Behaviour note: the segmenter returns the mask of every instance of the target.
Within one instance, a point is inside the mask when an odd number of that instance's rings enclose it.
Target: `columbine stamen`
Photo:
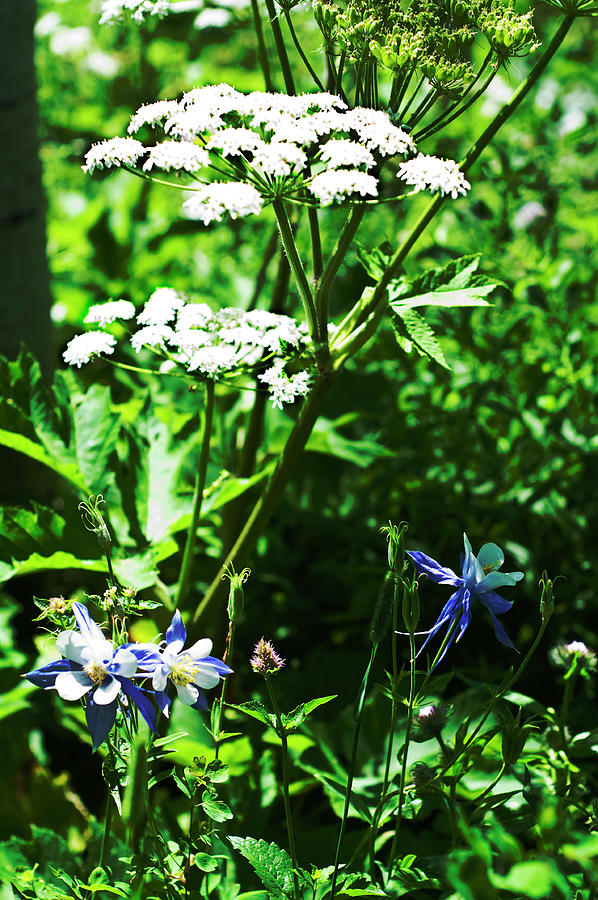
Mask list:
[[[101,685],[105,680],[109,674],[105,666],[95,661],[84,666],[84,670],[90,679],[94,684]]]

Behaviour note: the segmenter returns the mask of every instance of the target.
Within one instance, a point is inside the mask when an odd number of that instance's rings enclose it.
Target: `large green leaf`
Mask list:
[[[93,385],[86,391],[82,390],[73,371],[56,373],[52,389],[48,388],[43,381],[39,364],[26,350],[22,350],[17,360],[11,363],[0,357],[0,444],[29,457],[58,473],[84,494],[104,490],[111,479],[108,460],[116,445],[119,427],[118,422],[111,411],[109,387]]]
[[[375,459],[394,456],[394,452],[378,443],[375,436],[371,435],[364,438],[351,439],[343,435],[339,430],[356,419],[358,415],[349,414],[334,420],[321,417],[316,422],[306,446],[307,450],[334,456],[352,463],[361,468],[367,468]]]
[[[278,900],[285,900],[293,896],[293,868],[291,859],[288,853],[273,843],[269,844],[263,840],[258,840],[250,837],[246,838],[231,836],[229,840],[234,848],[243,855],[253,868],[268,892]]]

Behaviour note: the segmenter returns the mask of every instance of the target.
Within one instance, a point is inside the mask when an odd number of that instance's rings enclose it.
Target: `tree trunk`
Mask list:
[[[23,340],[40,360],[45,372],[54,364],[49,312],[50,302],[49,274],[46,260],[45,199],[42,183],[37,129],[38,125],[34,63],[35,0],[0,0],[0,352],[10,357],[17,355],[20,344]]]

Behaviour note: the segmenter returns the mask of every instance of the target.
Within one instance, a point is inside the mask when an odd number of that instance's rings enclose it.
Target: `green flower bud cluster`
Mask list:
[[[535,36],[531,20],[532,11],[522,14],[515,12],[511,0],[416,0],[410,3],[400,0],[314,0],[314,14],[329,46],[333,42],[356,64],[371,58],[396,74],[404,74],[417,68],[441,93],[451,93],[475,78],[469,52],[477,35],[483,35],[500,62],[534,48]]]

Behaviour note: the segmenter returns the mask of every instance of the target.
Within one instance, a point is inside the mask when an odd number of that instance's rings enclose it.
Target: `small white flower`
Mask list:
[[[377,179],[373,176],[358,170],[350,169],[337,170],[328,170],[315,176],[308,186],[311,193],[319,200],[322,205],[328,205],[337,200],[344,200],[348,195],[359,194],[363,196],[377,196]]]
[[[214,182],[193,192],[192,196],[184,202],[183,206],[189,218],[201,220],[205,226],[214,221],[220,221],[225,213],[229,213],[233,219],[251,214],[256,214],[261,211],[263,204],[261,196],[253,186],[242,182]]]
[[[115,137],[92,146],[85,156],[86,163],[82,168],[84,172],[91,173],[96,169],[103,169],[104,167],[119,166],[124,163],[133,166],[137,160],[145,151],[143,144],[135,139]]]
[[[385,112],[364,107],[356,107],[346,113],[345,120],[347,125],[358,134],[368,150],[375,150],[384,156],[390,156],[399,153],[403,154],[414,153],[416,148],[413,139],[399,127],[393,125]]]
[[[69,365],[80,367],[84,364],[88,363],[93,356],[105,354],[108,355],[113,354],[116,343],[116,339],[111,335],[100,331],[92,331],[75,336],[68,344],[63,354],[64,361]]]
[[[144,306],[143,311],[138,315],[137,320],[141,325],[156,326],[161,326],[167,324],[174,319],[177,312],[184,304],[184,300],[174,289],[168,288],[158,288],[152,294]]]
[[[304,396],[309,392],[310,384],[310,376],[307,371],[303,371],[289,377],[284,372],[284,360],[277,360],[273,366],[258,376],[260,380],[267,384],[273,406],[281,409],[284,403],[292,403],[300,396]]]
[[[465,178],[458,165],[455,161],[420,154],[416,157],[400,164],[398,168],[397,177],[414,187],[416,191],[426,190],[439,191],[443,195],[450,195],[454,200],[460,195],[465,195],[471,186]]]
[[[244,128],[225,128],[216,132],[211,136],[206,145],[209,150],[219,149],[224,157],[239,155],[241,151],[253,151],[262,146],[263,142],[261,138],[252,130]]]
[[[149,156],[143,166],[143,171],[148,171],[155,167],[165,170],[183,170],[190,173],[198,171],[201,167],[210,166],[210,154],[204,149],[189,142],[173,141],[165,141],[149,149]]]
[[[135,314],[135,307],[131,302],[124,300],[117,300],[94,305],[90,308],[84,321],[88,324],[96,323],[102,326],[112,323],[118,319],[131,319]]]
[[[142,23],[146,15],[156,16],[161,18],[168,14],[170,6],[170,0],[103,0],[101,8],[100,24],[111,24],[120,20],[126,12],[130,13],[137,25]]]
[[[214,131],[224,126],[224,121],[217,115],[211,111],[209,107],[205,107],[195,104],[183,109],[179,104],[179,109],[167,118],[164,127],[166,133],[173,134],[184,140],[193,141],[197,136],[206,132]]]
[[[170,341],[174,334],[173,329],[165,325],[150,325],[141,329],[134,334],[131,339],[131,345],[138,354],[143,346],[152,347],[163,347],[165,343]]]
[[[328,164],[326,168],[337,168],[343,166],[348,166],[352,168],[362,165],[369,169],[375,165],[375,159],[371,152],[362,145],[357,142],[347,139],[331,139],[321,147],[321,159]]]
[[[286,141],[273,141],[269,144],[263,143],[254,154],[252,165],[265,174],[275,177],[282,177],[290,175],[292,170],[299,171],[303,170],[307,163],[306,153],[294,144]]]
[[[165,119],[175,113],[179,107],[178,102],[173,100],[169,101],[165,100],[161,100],[150,104],[142,105],[132,117],[127,130],[129,134],[134,134],[145,124],[154,126],[160,123]]]
[[[234,371],[239,366],[239,356],[237,350],[229,345],[225,344],[220,344],[216,345],[209,345],[201,348],[192,354],[188,364],[188,371],[199,371],[213,378],[218,376],[226,372]]]

